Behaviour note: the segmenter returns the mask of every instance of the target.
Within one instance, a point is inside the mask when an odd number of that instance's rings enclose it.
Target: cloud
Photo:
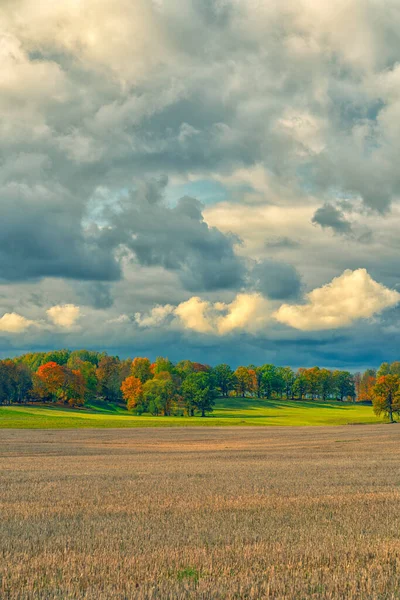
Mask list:
[[[38,324],[34,321],[30,320],[16,313],[5,313],[0,319],[0,331],[2,332],[19,334],[24,332],[30,327]]]
[[[72,329],[80,316],[80,307],[76,306],[72,304],[66,304],[62,305],[54,306],[47,310],[46,312],[51,321],[57,326],[63,329]]]
[[[268,259],[265,259],[256,263],[252,269],[249,277],[255,289],[264,295],[274,300],[280,300],[295,297],[300,293],[301,281],[299,274],[292,265],[281,262]]]
[[[210,302],[199,297],[193,297],[175,307],[170,305],[154,307],[149,315],[143,317],[140,313],[136,315],[136,321],[143,327],[152,327],[164,324],[167,316],[174,315],[177,319],[178,325],[184,329],[204,334],[219,335],[223,336],[235,331],[254,333],[259,332],[271,318],[271,307],[269,302],[258,293],[239,293],[231,303],[217,302]]]
[[[218,304],[214,307],[226,313],[217,319],[217,330],[220,335],[226,334],[236,330],[254,333],[262,331],[271,317],[271,307],[269,302],[259,294],[249,294],[243,293],[238,295],[230,304]]]
[[[126,356],[139,347],[175,350],[182,358],[210,346],[230,357],[274,359],[278,347],[291,337],[284,355],[299,360],[295,343],[303,334],[282,326],[268,315],[281,301],[293,306],[303,286],[312,291],[345,269],[365,268],[389,288],[398,284],[400,170],[397,163],[400,150],[400,68],[398,64],[400,17],[396,1],[339,0],[332,4],[318,0],[263,2],[256,0],[135,0],[84,0],[4,0],[0,3],[2,76],[0,83],[0,314],[17,313],[35,320],[47,307],[72,304],[85,310],[84,328],[62,328],[50,321],[26,329],[26,336],[13,336],[27,348],[34,337],[37,344],[126,345]],[[351,342],[336,341],[331,355],[316,346],[316,332],[306,358],[312,364],[314,355],[331,360],[350,359],[351,349],[365,357],[364,341],[381,351],[371,332],[380,330],[377,324],[363,323],[370,333],[345,330]],[[177,314],[153,311],[156,306],[181,306],[189,328]],[[261,340],[264,316],[269,336],[279,329],[276,347]],[[259,329],[246,336],[250,328],[249,309]],[[206,329],[207,336],[192,335],[197,329]],[[225,341],[219,330],[232,328]],[[350,201],[353,209],[344,208],[343,197]],[[390,334],[382,333],[383,348]],[[186,306],[188,298],[200,298]]]
[[[148,315],[142,317],[141,313],[135,313],[135,320],[140,327],[154,327],[164,322],[166,318],[174,312],[174,307],[171,305],[167,305],[163,306],[157,306],[153,308]]]
[[[192,330],[201,333],[211,333],[215,332],[215,327],[213,323],[212,308],[209,302],[202,300],[198,297],[192,297],[187,301],[182,303],[175,309],[175,313],[179,318],[184,328]]]
[[[387,308],[397,305],[400,301],[400,293],[389,289],[373,280],[365,269],[359,269],[355,271],[346,270],[341,276],[337,277],[330,283],[307,294],[307,303],[303,305],[294,305],[284,304],[275,312],[275,318],[280,322],[300,330],[307,331],[333,329],[350,326],[355,320],[369,318]]]
[[[241,259],[235,254],[234,245],[239,241],[237,237],[223,233],[215,227],[209,226],[205,221],[202,213],[203,205],[197,200],[190,197],[181,197],[175,206],[169,207],[164,200],[164,189],[168,181],[164,178],[144,182],[112,208],[105,208],[104,217],[108,224],[103,233],[105,243],[111,247],[123,246],[131,250],[141,266],[161,266],[167,270],[175,271],[186,289],[193,291],[208,291],[216,289],[237,288],[244,282],[245,266]]]
[[[335,233],[344,234],[350,234],[352,231],[352,227],[349,221],[347,221],[342,210],[330,204],[326,203],[325,205],[317,209],[312,219],[312,222],[319,225],[323,228],[331,228]]]

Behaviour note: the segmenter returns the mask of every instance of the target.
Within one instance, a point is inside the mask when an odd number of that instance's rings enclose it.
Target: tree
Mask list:
[[[53,361],[50,361],[39,367],[36,373],[35,383],[33,391],[35,395],[37,395],[43,400],[48,400],[54,402],[58,400],[62,394],[63,388],[65,381],[65,374],[63,366]]]
[[[344,371],[336,370],[333,374],[333,381],[335,392],[337,397],[342,401],[346,398],[350,397],[353,401],[356,395],[355,386],[355,378],[349,371]]]
[[[392,362],[390,366],[390,374],[397,375],[399,375],[400,377],[400,362],[398,361],[394,361],[396,362]]]
[[[308,387],[308,383],[306,375],[306,369],[300,367],[297,372],[295,380],[293,386],[293,392],[301,401],[307,392]]]
[[[286,399],[293,398],[294,392],[294,385],[296,378],[294,371],[289,367],[283,367],[281,373],[282,373],[282,377],[284,384]]]
[[[149,411],[154,415],[162,414],[165,416],[169,416],[171,411],[171,407],[174,400],[175,393],[174,392],[174,383],[171,379],[165,378],[155,378],[147,381],[143,386],[143,396],[145,404]]]
[[[64,402],[68,403],[71,406],[80,406],[84,404],[85,398],[85,393],[86,387],[85,380],[82,374],[79,370],[71,370],[65,367],[65,382],[64,387],[65,391],[64,398]]]
[[[137,409],[142,405],[143,401],[143,385],[141,380],[137,377],[133,376],[129,376],[122,382],[121,387],[122,394],[125,401],[126,401],[128,410],[132,410]]]
[[[382,376],[390,374],[391,372],[390,364],[387,362],[383,362],[380,366],[376,374],[377,379],[381,377]]]
[[[84,404],[85,382],[83,376],[78,370],[71,370],[64,365],[60,365],[52,361],[40,366],[34,377],[34,384],[32,394],[36,397],[42,400],[55,402],[55,401],[67,403],[73,406]]]
[[[29,394],[32,387],[32,376],[28,367],[23,363],[17,363],[12,360],[7,359],[0,362],[1,367],[0,372],[1,383],[0,381],[1,390],[0,395],[4,398],[0,399],[0,403],[20,403],[24,401]]]
[[[213,371],[215,379],[215,384],[217,388],[219,388],[223,397],[228,397],[229,393],[233,388],[235,379],[234,372],[228,364],[220,364],[213,368]]]
[[[277,382],[277,378],[276,367],[271,364],[266,364],[261,367],[262,373],[262,379],[261,383],[262,389],[262,393],[265,397],[269,399],[272,395],[274,391],[278,390]]]
[[[9,376],[9,371],[7,366],[6,361],[0,361],[0,405],[7,404],[11,404],[11,382]]]
[[[322,400],[326,401],[328,397],[334,393],[334,379],[331,371],[324,368],[319,370],[317,375],[318,377],[318,389],[317,394],[319,394]]]
[[[307,384],[307,390],[306,392],[311,398],[313,400],[318,396],[320,389],[320,371],[319,367],[314,367],[306,370],[304,372]]]
[[[101,360],[96,370],[96,375],[98,382],[98,390],[100,395],[107,400],[111,402],[118,402],[122,396],[120,389],[123,380],[125,378],[123,373],[121,377],[121,363],[117,357],[105,356]]]
[[[363,374],[360,381],[359,388],[359,394],[357,400],[361,402],[372,402],[373,398],[373,389],[376,382],[376,371],[373,369],[367,369]]]
[[[372,390],[372,400],[375,414],[379,416],[382,413],[389,418],[389,422],[394,423],[393,414],[399,414],[400,410],[400,377],[397,375],[392,375],[383,375],[378,378]]]
[[[136,357],[133,361],[131,367],[131,375],[136,378],[138,378],[141,382],[143,384],[154,376],[151,371],[151,364],[149,359],[144,357]]]
[[[70,369],[75,371],[79,371],[83,378],[85,383],[85,387],[84,396],[86,401],[90,401],[94,399],[98,388],[98,382],[96,374],[96,367],[94,363],[90,361],[83,361],[78,356],[71,356],[67,364]]]
[[[245,397],[246,393],[252,389],[252,385],[253,381],[252,377],[247,367],[241,366],[236,369],[234,373],[235,377],[236,385],[235,385],[237,393],[244,397]]]
[[[213,385],[212,377],[209,373],[203,372],[196,372],[198,373],[193,373],[186,378],[182,385],[182,394],[188,408],[189,415],[193,416],[195,410],[201,411],[201,417],[205,417],[206,412],[212,412],[216,396],[216,391]]]
[[[152,371],[154,375],[160,372],[167,371],[171,373],[171,374],[175,372],[175,368],[172,362],[167,358],[161,357],[157,357],[155,363],[153,363],[152,367]]]

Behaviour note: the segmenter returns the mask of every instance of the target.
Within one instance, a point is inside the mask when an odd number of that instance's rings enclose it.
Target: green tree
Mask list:
[[[344,371],[336,370],[333,374],[333,379],[335,392],[336,396],[342,401],[346,398],[350,398],[354,400],[356,395],[355,386],[355,378],[349,371]]]
[[[173,363],[167,358],[161,357],[157,357],[155,363],[153,363],[152,368],[152,372],[155,374],[166,371],[172,373],[170,374],[175,373],[175,368]]]
[[[261,367],[262,371],[262,393],[265,397],[269,399],[277,388],[277,376],[276,367],[271,364],[266,364]]]
[[[146,406],[151,414],[156,415],[162,414],[168,417],[171,413],[171,407],[174,400],[175,392],[175,387],[172,378],[155,378],[147,381],[143,386],[143,398],[145,406]]]
[[[308,383],[306,375],[306,369],[302,368],[299,368],[296,374],[296,377],[293,386],[293,391],[294,395],[298,397],[301,401],[307,392],[308,387]]]
[[[228,397],[229,393],[234,387],[235,379],[234,372],[228,364],[220,364],[213,368],[213,372],[215,379],[215,384],[217,388],[219,388],[223,397]]]
[[[381,377],[382,376],[389,375],[391,372],[390,364],[387,362],[383,362],[380,366],[376,374],[377,379]]]
[[[144,357],[136,357],[133,361],[131,367],[131,376],[138,378],[141,382],[143,384],[154,376],[151,371],[151,364],[149,359]]]
[[[127,374],[121,372],[121,363],[117,357],[109,356],[104,356],[100,361],[96,371],[96,375],[98,382],[98,392],[101,397],[111,402],[115,402],[122,401],[122,393],[120,389],[122,381],[126,378]]]
[[[193,415],[195,409],[200,412],[202,417],[205,417],[206,412],[212,412],[216,396],[216,391],[213,385],[213,378],[209,373],[203,372],[198,372],[190,375],[186,378],[182,385],[182,393],[184,400],[187,404],[189,410],[189,414]]]
[[[294,387],[296,376],[293,370],[289,367],[283,367],[281,372],[284,383],[285,395],[287,399],[293,398],[294,394]]]

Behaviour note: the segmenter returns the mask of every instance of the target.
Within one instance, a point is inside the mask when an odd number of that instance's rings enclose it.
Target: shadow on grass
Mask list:
[[[266,409],[302,408],[333,409],[345,410],[350,407],[357,406],[353,403],[349,403],[337,401],[303,400],[295,400],[255,398],[219,398],[216,403],[215,409],[219,411],[231,411],[243,409],[251,411]]]

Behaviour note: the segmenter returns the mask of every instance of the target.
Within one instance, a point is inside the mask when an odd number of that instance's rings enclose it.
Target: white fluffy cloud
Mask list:
[[[148,315],[142,317],[141,313],[135,313],[135,319],[139,326],[144,327],[153,327],[162,324],[168,316],[174,312],[174,307],[171,305],[167,305],[163,306],[157,306],[152,309]]]
[[[214,306],[224,314],[217,319],[217,329],[219,334],[223,335],[231,332],[235,330],[244,331],[251,333],[261,332],[271,317],[271,303],[260,294],[255,293],[251,294],[242,293],[237,295],[235,299],[229,304],[217,304]]]
[[[170,305],[154,307],[148,315],[142,316],[139,312],[136,316],[136,320],[141,327],[151,327],[163,324],[168,316],[174,315],[181,328],[205,334],[225,335],[234,331],[244,331],[250,333],[256,333],[263,329],[271,317],[271,303],[258,293],[242,293],[237,295],[233,301],[229,303],[217,302],[213,303],[195,296],[175,307]]]
[[[202,300],[198,297],[193,297],[182,303],[175,309],[175,313],[178,317],[183,325],[183,327],[201,333],[213,333],[214,331],[212,311],[212,306],[209,302]]]
[[[52,307],[46,311],[48,316],[53,323],[57,326],[64,329],[69,329],[73,328],[80,315],[80,309],[78,306],[71,304],[66,304],[62,305],[58,305]]]
[[[299,330],[310,331],[336,329],[348,326],[358,319],[367,319],[400,302],[400,293],[374,281],[365,269],[359,269],[354,271],[348,270],[323,287],[314,289],[306,295],[306,304],[283,304],[274,312],[275,304],[258,293],[240,293],[229,303],[207,301],[197,296],[193,297],[174,308],[170,305],[154,307],[148,315],[136,314],[136,321],[143,327],[153,327],[165,325],[167,316],[175,316],[175,322],[180,327],[200,333],[224,336],[236,330],[254,334],[262,334],[270,324],[278,322]]]
[[[5,313],[0,319],[0,332],[13,333],[17,334],[22,333],[27,330],[31,326],[38,324],[34,321],[30,320],[16,313]]]
[[[400,302],[400,293],[389,289],[373,280],[365,269],[359,269],[354,271],[347,270],[340,276],[333,279],[330,283],[307,294],[307,303],[303,305],[293,305],[285,304],[281,306],[275,314],[275,318],[280,322],[297,329],[306,331],[332,329],[349,326],[357,319],[369,318],[387,308],[394,306]]]

